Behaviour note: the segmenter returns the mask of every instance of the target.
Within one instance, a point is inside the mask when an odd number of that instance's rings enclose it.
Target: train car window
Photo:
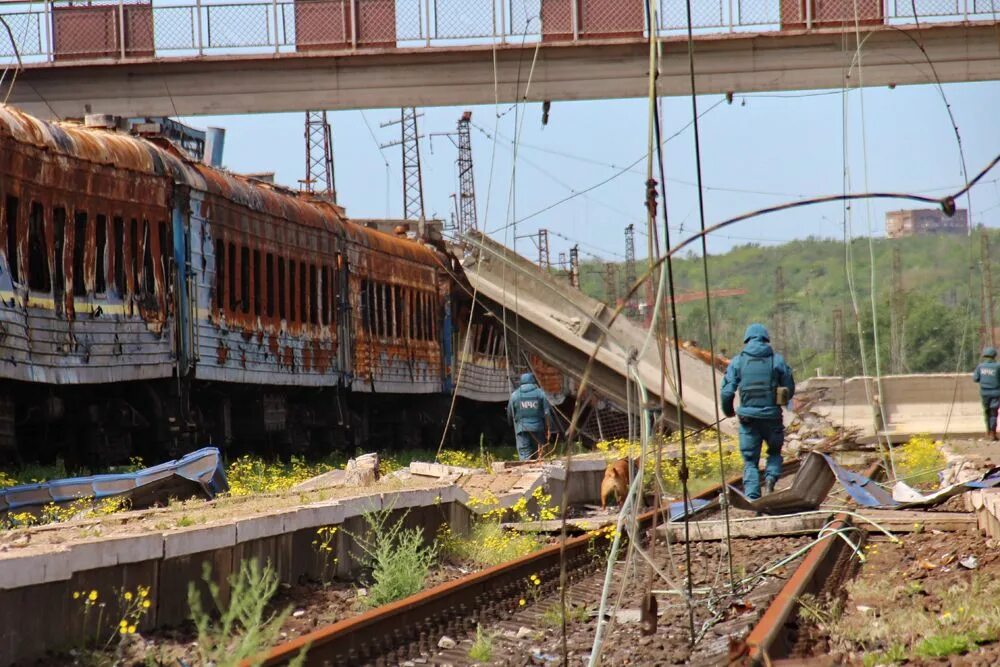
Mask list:
[[[157,225],[159,244],[161,270],[166,291],[170,291],[173,283],[173,242],[171,225],[167,222],[161,221]]]
[[[387,285],[379,282],[378,287],[378,297],[377,312],[379,319],[379,335],[384,338],[388,337],[391,325],[389,320],[390,316],[390,304],[389,289]]]
[[[401,289],[404,301],[405,321],[405,336],[411,339],[415,338],[415,332],[414,328],[415,319],[413,311],[413,295],[411,289]]]
[[[225,272],[225,245],[223,239],[215,239],[215,304],[216,312],[224,309],[225,299],[225,289],[226,279]]]
[[[321,308],[321,324],[325,326],[329,325],[330,321],[331,286],[330,282],[331,272],[328,266],[321,267],[320,276],[321,284],[320,288]]]
[[[148,220],[144,219],[142,223],[142,271],[140,291],[143,295],[152,295],[155,291],[155,274],[152,253],[152,234]]]
[[[114,268],[114,277],[115,285],[119,297],[123,299],[125,294],[124,261],[124,220],[116,215],[113,219],[113,226],[114,246],[113,250]]]
[[[296,291],[297,279],[297,266],[294,260],[288,260],[289,272],[289,278],[288,276],[290,297],[289,300],[289,314],[288,321],[293,322],[297,321],[297,302],[298,300]]]
[[[371,316],[371,304],[369,290],[369,284],[367,280],[362,280],[360,284],[359,295],[359,313],[363,330],[370,333],[372,329]]]
[[[424,294],[424,340],[433,340],[431,330],[431,320],[433,316],[432,297],[430,294]]]
[[[274,317],[275,294],[274,275],[274,258],[272,253],[267,253],[265,260],[266,286],[265,294],[266,300],[266,313],[267,317]]]
[[[32,202],[29,211],[28,230],[29,244],[28,281],[30,289],[45,292],[51,291],[51,285],[49,269],[47,241],[45,237],[42,206],[36,202]]]
[[[228,264],[227,279],[228,309],[232,312],[236,312],[237,304],[236,278],[238,271],[235,243],[228,243]]]
[[[95,220],[95,248],[94,263],[95,285],[95,292],[102,295],[106,293],[106,256],[107,234],[106,230],[107,224],[107,219],[105,215],[98,214]]]
[[[247,246],[241,246],[240,261],[240,273],[241,283],[240,287],[241,311],[245,314],[250,312],[251,302],[250,304],[251,296],[251,278],[250,251]]]
[[[394,313],[394,337],[401,338],[405,336],[405,331],[404,308],[402,289],[397,285],[393,285],[392,290]]]
[[[139,274],[138,270],[139,264],[139,257],[138,250],[139,246],[138,227],[138,221],[134,217],[130,222],[130,228],[129,247],[130,251],[129,266],[129,275],[127,279],[131,281],[131,291],[133,295],[139,292]]]
[[[307,281],[307,265],[301,261],[299,264],[299,278],[298,282],[299,290],[299,321],[305,323],[309,323],[309,312],[308,308],[309,296],[309,289]]]
[[[261,282],[261,255],[260,251],[255,249],[253,253],[253,305],[254,313],[257,317],[262,315]]]
[[[434,294],[428,294],[427,299],[429,307],[427,310],[428,334],[430,340],[437,340],[437,314],[434,309]]]
[[[54,256],[53,260],[54,272],[52,281],[52,285],[54,293],[57,297],[65,293],[65,282],[64,259],[65,240],[67,231],[66,221],[67,215],[64,207],[55,207],[53,210],[53,218],[54,232],[53,236],[54,244]]]
[[[278,291],[279,319],[286,319],[286,269],[284,257],[277,258],[277,277]]]
[[[15,284],[20,282],[20,275],[18,257],[18,249],[17,236],[18,230],[19,198],[7,195],[5,201],[4,217],[6,226],[6,253],[10,275],[12,280]]]
[[[309,323],[315,325],[319,324],[319,313],[321,305],[321,295],[319,291],[319,279],[317,269],[313,263],[308,266],[308,319]]]
[[[423,332],[425,317],[424,294],[418,290],[415,294],[416,305],[415,303],[416,327],[416,337],[421,340],[425,339]]]
[[[76,211],[74,215],[74,224],[72,278],[73,296],[86,296],[87,292],[86,287],[84,254],[87,240],[87,230],[88,216],[86,212]]]

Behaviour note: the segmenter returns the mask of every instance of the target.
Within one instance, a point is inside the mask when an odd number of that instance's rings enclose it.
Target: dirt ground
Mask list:
[[[998,620],[990,617],[1000,609],[995,596],[1000,568],[1000,542],[983,538],[976,529],[956,532],[921,532],[902,536],[902,544],[895,545],[883,538],[872,538],[866,550],[868,557],[856,578],[837,597],[807,602],[820,613],[800,612],[800,637],[796,652],[800,656],[829,655],[842,664],[892,664],[888,658],[881,658],[896,645],[902,646],[895,657],[906,657],[907,665],[1000,665],[1000,645],[997,641]],[[973,645],[964,654],[938,658],[920,655],[920,642],[929,637],[951,637],[963,635],[970,631],[979,636],[980,646]]]
[[[628,567],[620,561],[614,571],[607,618],[614,621],[606,626],[601,665],[608,667],[691,664],[725,664],[730,636],[742,637],[767,606],[799,561],[793,561],[753,584],[741,588],[738,596],[728,596],[728,561],[718,542],[692,544],[693,587],[697,589],[711,589],[713,594],[695,593],[694,620],[698,642],[691,648],[688,609],[679,596],[665,592],[657,593],[658,609],[657,632],[647,637],[640,632],[640,604],[648,585],[649,569],[642,564]],[[561,618],[555,593],[536,600],[530,599],[509,618],[482,630],[492,638],[492,657],[488,664],[508,666],[560,664],[562,653]],[[604,570],[571,586],[567,644],[570,664],[585,664],[592,650]],[[733,541],[733,559],[738,580],[811,542],[810,537],[779,537]],[[441,651],[427,661],[433,665],[462,665],[477,664],[469,656],[472,638],[463,638],[454,649]],[[677,569],[677,582],[684,582],[684,547],[673,544],[668,558],[666,545],[658,544],[656,561],[661,572],[672,573],[671,558]],[[654,578],[653,591],[671,588],[662,579]]]

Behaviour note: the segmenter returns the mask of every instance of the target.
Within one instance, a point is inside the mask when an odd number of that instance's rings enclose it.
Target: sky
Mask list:
[[[699,96],[699,125],[706,225],[760,208],[806,197],[844,193],[845,171],[852,192],[885,191],[942,195],[964,184],[963,159],[970,178],[1000,153],[1000,82],[855,89],[845,95],[839,90],[736,95],[730,104],[721,96]],[[449,220],[457,190],[456,148],[449,136],[465,108],[471,109],[474,169],[479,226],[528,257],[537,257],[535,237],[539,228],[549,229],[552,261],[577,242],[583,259],[623,260],[625,226],[635,223],[638,258],[646,255],[645,193],[648,114],[646,99],[576,102],[553,102],[547,126],[541,126],[541,104],[423,108],[419,121],[426,216]],[[399,109],[330,112],[338,201],[352,217],[402,217],[401,148],[379,146],[399,139],[399,125],[379,126],[399,118]],[[225,167],[237,172],[275,171],[277,182],[296,188],[305,168],[304,113],[193,117],[182,120],[197,127],[226,127]],[[688,96],[662,99],[666,195],[672,245],[699,228],[691,101]],[[710,237],[708,248],[714,254],[744,243],[772,244],[809,236],[844,238],[844,205],[836,203],[771,214],[736,224]],[[1000,228],[1000,170],[999,166],[971,191],[972,223]],[[905,202],[879,201],[855,205],[848,218],[853,235],[883,235],[885,211],[919,206]],[[961,152],[948,112],[949,105],[961,138]]]

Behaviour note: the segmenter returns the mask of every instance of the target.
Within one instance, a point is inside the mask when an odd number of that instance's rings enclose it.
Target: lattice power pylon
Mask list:
[[[630,290],[637,278],[636,271],[635,244],[635,228],[632,223],[625,228],[625,287],[626,291]],[[629,297],[626,313],[629,319],[634,320],[639,316],[634,294]]]
[[[579,245],[574,245],[569,250],[569,280],[572,287],[580,288],[580,275],[579,252]]]
[[[403,184],[404,218],[410,220],[417,220],[424,219],[424,205],[418,131],[416,110],[412,107],[403,107],[401,111],[401,140],[403,159]]]
[[[472,111],[465,111],[458,122],[458,154],[457,163],[459,178],[459,209],[458,228],[459,236],[470,231],[478,230],[472,154],[470,126]]]
[[[538,248],[538,264],[541,269],[548,271],[551,269],[551,264],[549,246],[549,234],[547,229],[539,229],[537,242]]]
[[[306,191],[336,203],[336,195],[334,169],[332,132],[327,119],[327,111],[307,111],[305,119],[306,167],[303,183]]]
[[[605,290],[606,302],[608,306],[614,308],[617,304],[618,295],[617,276],[617,268],[615,264],[611,262],[605,263]]]
[[[391,121],[379,124],[383,128],[399,123],[401,127],[400,140],[380,145],[384,148],[400,145],[402,150],[403,194],[404,218],[408,220],[423,220],[425,216],[419,143],[420,136],[418,132],[417,120],[419,115],[413,107],[403,107],[401,111],[400,121]]]

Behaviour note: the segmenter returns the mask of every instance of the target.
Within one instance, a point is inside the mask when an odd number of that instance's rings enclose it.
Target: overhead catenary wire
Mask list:
[[[695,161],[699,221],[701,231],[705,230],[705,212],[702,182],[702,165],[698,113],[697,90],[695,72],[695,50],[693,37],[691,0],[686,0],[688,66],[689,74]],[[730,587],[735,589],[735,582],[729,509],[728,491],[721,433],[716,427],[716,435],[721,487],[720,497],[724,521]],[[701,247],[704,291],[710,358],[714,364],[716,356],[712,314],[708,259],[707,236],[701,236]],[[715,423],[720,422],[719,393],[716,372],[711,372]],[[663,165],[661,156],[660,162],[661,180],[663,177]]]

